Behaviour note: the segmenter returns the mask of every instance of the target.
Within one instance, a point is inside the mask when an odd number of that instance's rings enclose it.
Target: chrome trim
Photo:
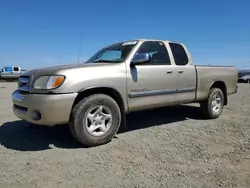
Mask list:
[[[25,77],[20,77],[19,79],[19,83],[20,82],[28,84],[29,82],[29,78]]]
[[[29,90],[30,78],[28,77],[19,77],[18,84],[18,90],[23,91],[24,91],[28,92]]]
[[[135,55],[132,60],[131,64],[134,65],[135,65],[146,62],[150,60],[150,55],[147,53],[139,53],[135,54]]]
[[[137,92],[130,92],[129,94],[129,98],[143,97],[150,96],[160,95],[171,94],[183,93],[190,92],[194,92],[195,90],[195,88],[182,88],[184,89],[167,90],[169,89],[163,90],[153,90],[149,91]]]
[[[12,99],[15,103],[15,101],[20,102],[22,102],[24,98],[24,95],[20,94],[19,91],[15,91],[12,95]]]

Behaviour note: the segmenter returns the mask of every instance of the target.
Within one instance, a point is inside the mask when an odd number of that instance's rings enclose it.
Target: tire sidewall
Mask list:
[[[224,105],[224,96],[223,92],[219,89],[217,88],[213,88],[210,92],[208,103],[208,107],[209,113],[211,117],[215,118],[219,117],[222,112]],[[214,96],[214,95],[218,94],[219,94],[219,95],[221,99],[221,104],[220,111],[217,113],[214,112],[212,108],[212,100]]]
[[[93,143],[94,141],[95,145],[96,145],[105,143],[111,139],[116,133],[120,125],[121,120],[121,116],[120,109],[116,102],[111,98],[107,96],[99,95],[98,96],[98,97],[91,98],[88,100],[86,102],[82,107],[78,116],[77,117],[77,125],[78,129],[77,133],[79,137],[81,137],[88,142]],[[107,132],[103,135],[99,136],[94,136],[89,133],[86,127],[86,123],[87,119],[86,117],[90,109],[98,105],[103,105],[107,107],[110,111],[112,116],[112,122],[111,126]]]

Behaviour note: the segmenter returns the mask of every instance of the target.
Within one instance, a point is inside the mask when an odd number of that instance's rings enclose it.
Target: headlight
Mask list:
[[[64,82],[65,78],[65,76],[59,75],[57,76],[42,76],[36,79],[36,80],[33,87],[35,89],[54,89],[58,87]]]

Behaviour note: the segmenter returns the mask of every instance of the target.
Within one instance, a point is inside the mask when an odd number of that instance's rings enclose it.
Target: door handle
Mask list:
[[[185,72],[182,70],[177,71],[180,73],[181,73]]]
[[[166,72],[167,74],[171,74],[172,72],[172,70],[167,70]]]

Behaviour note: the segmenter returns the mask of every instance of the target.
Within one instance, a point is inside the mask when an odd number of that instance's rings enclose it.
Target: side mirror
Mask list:
[[[139,53],[135,55],[132,60],[131,65],[143,64],[144,63],[148,62],[150,59],[150,55],[147,53]]]

